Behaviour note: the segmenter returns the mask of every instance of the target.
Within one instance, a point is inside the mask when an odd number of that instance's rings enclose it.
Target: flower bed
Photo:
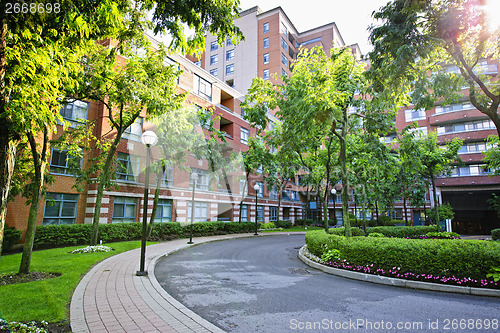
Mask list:
[[[500,289],[500,284],[486,277],[492,268],[500,266],[500,244],[493,242],[466,240],[429,239],[425,240],[388,238],[353,237],[347,238],[335,235],[329,235],[321,231],[311,231],[306,234],[306,244],[310,253],[318,258],[323,257],[319,262],[332,267],[365,273],[412,280],[465,286],[495,288]]]

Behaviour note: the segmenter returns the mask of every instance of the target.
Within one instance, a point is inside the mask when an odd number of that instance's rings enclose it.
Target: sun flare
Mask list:
[[[491,31],[497,31],[500,27],[500,0],[488,0],[484,1],[486,2],[484,6],[482,6],[487,18],[488,24]]]

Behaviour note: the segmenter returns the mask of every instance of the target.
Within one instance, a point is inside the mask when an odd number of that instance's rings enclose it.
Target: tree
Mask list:
[[[497,74],[488,74],[488,65],[482,61],[492,59],[498,59],[500,54],[500,27],[493,31],[489,24],[493,16],[484,5],[484,1],[477,0],[410,1],[404,0],[393,0],[373,15],[384,22],[380,26],[371,28],[370,39],[375,48],[369,55],[371,67],[367,74],[374,80],[377,91],[392,90],[398,96],[408,101],[410,97],[417,108],[431,109],[436,101],[446,105],[463,97],[461,93],[463,86],[467,87],[471,103],[481,112],[487,115],[494,123],[500,136],[500,116],[498,112],[500,101],[500,86]],[[451,70],[450,66],[456,66],[458,72]]]
[[[261,128],[267,128],[267,109],[277,109],[276,116],[282,122],[284,145],[295,151],[305,169],[314,180],[314,184],[321,193],[320,197],[325,207],[335,169],[338,165],[342,182],[343,217],[347,236],[351,236],[350,224],[348,215],[349,185],[347,162],[348,135],[354,134],[360,127],[358,118],[364,118],[363,125],[370,131],[375,131],[387,124],[386,113],[379,111],[385,109],[381,99],[375,98],[369,102],[365,95],[366,85],[363,74],[363,65],[356,61],[348,48],[331,50],[332,57],[327,57],[321,48],[314,48],[310,50],[303,50],[299,55],[290,77],[285,76],[281,78],[283,83],[273,84],[269,81],[255,78],[246,97],[246,112],[251,123]],[[326,215],[324,221],[325,229],[329,227]]]
[[[460,161],[458,151],[462,145],[463,140],[456,138],[442,146],[439,145],[436,132],[432,132],[425,136],[417,136],[417,134],[408,127],[403,130],[400,141],[400,153],[403,163],[413,163],[417,168],[419,174],[430,183],[432,189],[435,214],[439,222],[438,202],[435,181],[437,176],[449,173],[452,163]],[[438,222],[437,227],[440,230]]]
[[[61,96],[67,96],[68,87],[73,87],[64,79],[80,77],[68,69],[83,64],[75,59],[83,47],[102,39],[115,38],[122,42],[143,33],[146,26],[140,22],[145,12],[154,8],[155,33],[170,32],[173,36],[172,46],[182,50],[197,48],[204,40],[202,34],[207,28],[218,35],[221,40],[227,36],[236,39],[242,38],[241,32],[233,23],[233,15],[237,14],[238,0],[226,0],[213,3],[201,3],[194,1],[175,1],[176,5],[172,6],[152,1],[137,1],[132,4],[125,0],[104,0],[91,2],[63,0],[54,4],[46,4],[42,11],[38,5],[36,12],[22,10],[18,13],[9,14],[5,3],[0,4],[0,120],[0,189],[0,246],[3,238],[7,203],[14,166],[14,159],[16,148],[27,131],[31,131],[34,137],[55,125],[58,117],[57,109]],[[195,38],[189,39],[183,34],[182,23],[186,22],[196,32]],[[46,158],[49,154],[38,154]]]

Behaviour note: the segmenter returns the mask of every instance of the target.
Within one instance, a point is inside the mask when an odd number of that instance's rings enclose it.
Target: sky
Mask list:
[[[358,43],[364,55],[373,49],[368,40],[369,34],[367,29],[370,25],[377,22],[371,18],[372,12],[377,10],[386,4],[390,0],[240,0],[240,6],[243,11],[257,5],[264,11],[280,6],[294,25],[297,30],[301,32],[329,23],[334,22],[343,38],[346,45]]]

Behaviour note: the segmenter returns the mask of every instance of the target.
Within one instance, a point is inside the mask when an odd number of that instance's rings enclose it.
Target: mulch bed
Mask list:
[[[54,278],[59,276],[62,274],[58,273],[36,272],[32,272],[27,274],[9,274],[0,276],[0,286],[15,284],[24,283],[42,280],[50,278]]]

